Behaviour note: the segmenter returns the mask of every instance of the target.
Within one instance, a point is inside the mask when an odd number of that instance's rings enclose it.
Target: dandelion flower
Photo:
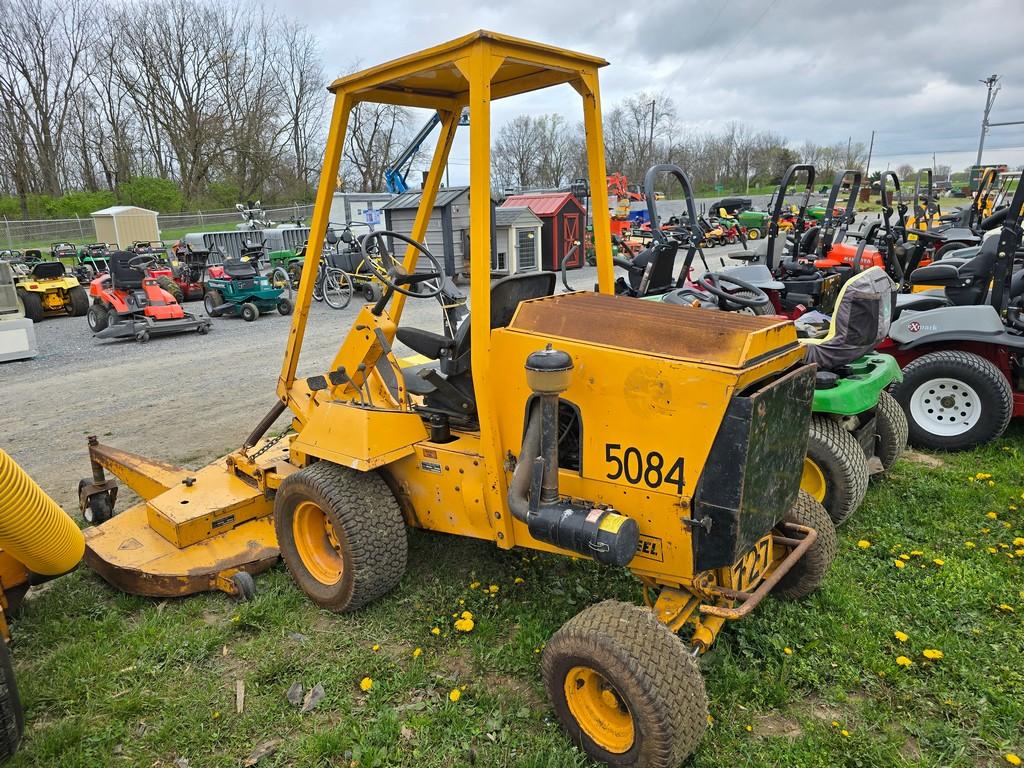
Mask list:
[[[904,561],[909,561],[910,559],[910,555],[905,553],[899,555],[899,558]]]
[[[514,580],[514,584],[517,585],[523,584],[525,580],[521,577],[516,577]]]
[[[472,613],[468,610],[466,610],[462,612],[461,617],[462,619],[471,620],[474,618]]]
[[[986,517],[993,520],[998,519],[998,515],[995,511],[991,511],[987,513],[986,512]]]
[[[480,582],[478,581],[474,581],[469,585],[470,589],[474,589],[474,590],[480,587]]]
[[[988,484],[989,487],[994,487],[996,483],[992,480],[989,480],[987,484]]]
[[[896,659],[896,663],[900,666],[905,667],[910,667],[913,663],[911,659],[905,656],[900,655]]]
[[[964,546],[966,547],[964,548],[972,549],[976,547],[976,546],[975,542],[971,541],[965,541]]]
[[[488,591],[492,594],[496,594],[499,590],[501,588],[497,585],[493,584],[488,587]]]
[[[986,527],[982,527],[980,530],[983,534],[987,534],[990,532],[990,528]]]
[[[896,568],[901,569],[905,567],[905,562],[902,560],[897,559],[893,561]]]
[[[1002,524],[1005,529],[1008,529],[1012,528],[1012,524],[1008,521],[1004,521]]]
[[[378,644],[374,644],[372,647],[372,651],[376,652],[380,650],[380,645]]]
[[[941,650],[933,649],[923,649],[923,656],[930,660],[940,660],[945,656]]]
[[[364,677],[360,682],[360,689],[364,692],[368,692],[372,689],[374,682],[370,677]]]
[[[792,649],[789,647],[784,647],[783,651],[785,655],[792,655],[793,653]]]
[[[934,564],[940,567],[944,566],[945,562],[944,560],[939,558],[935,558],[933,561]]]
[[[990,554],[995,554],[998,552],[997,548],[993,547],[988,547],[987,550]]]
[[[422,648],[418,647],[412,652],[412,656],[415,660],[415,658],[419,658],[422,654]]]
[[[461,697],[461,692],[458,688],[454,688],[449,692],[448,697],[451,702],[458,702]]]
[[[840,732],[843,737],[849,737],[850,735],[849,731],[843,728]]]
[[[441,632],[439,628],[435,626],[430,630],[432,635],[439,636]]]
[[[1015,609],[1011,606],[1007,604],[1000,604],[998,607],[1000,611],[1007,613],[1013,613]]]
[[[907,634],[901,631],[894,632],[894,636],[899,642],[904,643],[908,641],[909,637]]]
[[[838,721],[834,720],[831,723],[832,726],[836,728],[839,728],[840,724]]]
[[[220,711],[214,711],[212,714],[212,718],[214,719],[218,719],[222,716],[221,715]]]
[[[454,626],[457,631],[467,633],[471,632],[474,628],[475,624],[472,618],[467,619],[463,618],[455,621]]]
[[[1005,758],[1006,762],[1015,766],[1019,766],[1023,763],[1020,757],[1013,753],[1006,753]]]
[[[917,550],[912,550],[909,554],[913,557],[920,557],[924,555],[923,551]]]
[[[866,549],[871,546],[871,542],[865,539],[862,539],[857,542],[857,546],[862,549]]]
[[[712,725],[714,723],[714,719],[712,715],[708,713],[707,717],[707,721],[708,725]]]
[[[745,726],[745,730],[748,732],[752,732],[753,728],[751,727],[753,726],[748,724],[748,725]]]

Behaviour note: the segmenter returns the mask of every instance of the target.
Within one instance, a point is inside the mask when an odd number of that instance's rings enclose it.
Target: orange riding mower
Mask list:
[[[93,300],[87,315],[89,326],[97,338],[134,338],[140,342],[148,341],[151,336],[196,331],[201,334],[207,333],[211,324],[210,319],[185,312],[172,295],[158,284],[157,279],[146,273],[158,262],[158,255],[151,253],[136,254],[118,250],[109,256],[109,273],[100,275],[90,283],[89,294]]]

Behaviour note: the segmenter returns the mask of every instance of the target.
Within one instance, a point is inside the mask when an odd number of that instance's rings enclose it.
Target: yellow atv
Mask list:
[[[26,261],[14,265],[16,289],[18,296],[24,307],[26,317],[34,322],[39,322],[45,318],[58,315],[86,316],[89,306],[89,298],[86,290],[73,275],[67,273],[65,265],[59,261],[32,260],[29,250]]]
[[[825,577],[836,551],[836,531],[825,509],[799,489],[810,419],[815,367],[804,363],[793,324],[783,318],[722,313],[712,324],[699,308],[654,305],[615,294],[609,215],[604,205],[592,209],[599,289],[555,295],[555,273],[534,271],[491,282],[491,101],[567,83],[581,96],[590,188],[606,184],[598,76],[603,59],[482,30],[335,81],[335,102],[292,326],[272,407],[240,449],[195,472],[89,441],[93,474],[80,485],[80,504],[108,516],[116,487],[108,469],[137,491],[143,502],[86,531],[86,562],[115,586],[143,595],[176,595],[216,588],[245,597],[252,592],[252,575],[283,559],[295,583],[317,605],[343,614],[382,599],[399,585],[407,566],[409,528],[487,540],[497,545],[590,560],[607,569],[629,568],[646,605],[604,600],[569,619],[544,647],[541,672],[555,714],[575,742],[594,758],[617,766],[677,767],[697,748],[707,724],[707,699],[697,657],[708,649],[727,622],[744,618],[769,595],[793,600],[811,594]],[[410,235],[381,230],[360,239],[360,250],[386,289],[377,302],[363,306],[328,367],[296,376],[350,111],[363,101],[437,109],[443,125]],[[424,242],[462,109],[469,107],[470,121],[470,312],[451,334],[401,325],[405,302],[441,295],[443,270]],[[397,341],[428,361],[406,368],[396,358]],[[268,440],[263,436],[287,410],[292,431]]]

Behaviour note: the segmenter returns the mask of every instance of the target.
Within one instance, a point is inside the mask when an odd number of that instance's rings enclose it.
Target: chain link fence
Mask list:
[[[67,219],[19,220],[4,217],[0,222],[0,250],[35,248],[48,249],[51,243],[69,241],[78,244],[97,242],[98,238],[93,219],[78,217]],[[158,215],[158,226],[164,239],[177,239],[187,231],[213,231],[234,229],[243,219],[235,208],[217,210]],[[267,218],[276,223],[293,222],[298,220],[308,224],[313,208],[313,204],[294,204],[287,206],[264,208]]]

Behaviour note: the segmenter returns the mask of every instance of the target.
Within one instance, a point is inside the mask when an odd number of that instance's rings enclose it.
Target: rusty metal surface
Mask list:
[[[110,471],[129,486],[142,498],[149,499],[181,482],[188,474],[187,470],[177,466],[102,444],[96,443],[89,446],[90,459]]]
[[[742,367],[767,352],[776,352],[796,342],[791,323],[783,318],[710,311],[599,293],[577,292],[522,303],[509,328],[513,329],[646,353],[723,366]]]
[[[710,588],[710,592],[727,600],[742,602],[740,606],[735,608],[713,605],[701,605],[699,609],[702,615],[714,616],[730,620],[740,619],[746,616],[763,600],[817,539],[817,531],[802,525],[787,522],[780,525],[793,533],[803,533],[804,537],[761,583],[753,593],[740,592],[722,587],[714,586]],[[773,543],[778,544],[792,539],[790,538],[773,536]]]
[[[85,563],[109,583],[128,593],[154,597],[174,597],[217,589],[217,577],[225,571],[244,570],[255,575],[272,566],[278,560],[279,552],[272,520],[268,517],[252,520],[224,533],[179,549],[157,533],[147,523],[146,504],[141,504],[128,509],[99,526],[86,529]]]

